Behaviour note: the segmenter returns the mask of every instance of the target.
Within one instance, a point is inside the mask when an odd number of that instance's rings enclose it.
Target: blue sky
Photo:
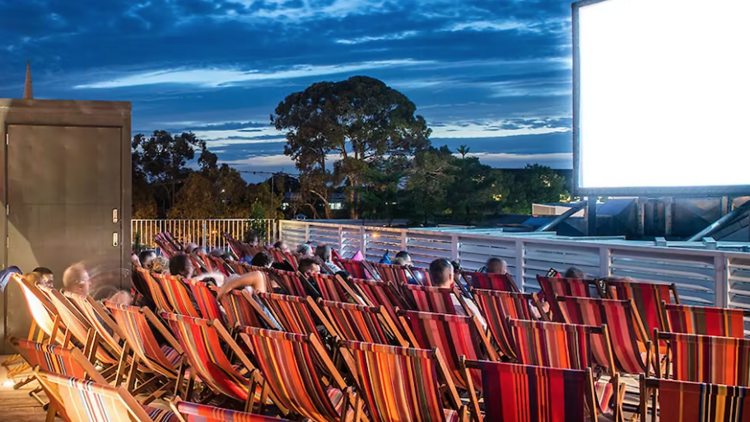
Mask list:
[[[292,161],[283,155],[284,137],[269,126],[269,115],[285,96],[322,80],[340,81],[356,74],[378,78],[407,95],[433,128],[433,145],[469,145],[484,163],[497,167],[518,167],[537,162],[557,168],[571,168],[571,69],[570,2],[557,0],[52,0],[0,0],[0,97],[21,97],[26,60],[31,60],[36,98],[132,101],[133,105],[133,133],[164,129],[176,131],[191,130],[208,141],[210,149],[222,160],[242,170],[295,170]]]

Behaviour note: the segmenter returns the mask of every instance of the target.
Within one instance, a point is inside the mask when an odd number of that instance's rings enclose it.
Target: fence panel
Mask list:
[[[210,249],[228,247],[223,234],[228,233],[235,239],[242,240],[247,232],[253,230],[259,235],[261,243],[267,244],[272,243],[275,221],[270,219],[218,219],[196,220],[153,220],[133,219],[131,223],[132,234],[133,238],[130,243],[134,245],[136,237],[140,235],[140,242],[143,247],[155,248],[154,237],[158,234],[166,231],[171,233],[176,240],[184,244],[189,243],[195,243]]]

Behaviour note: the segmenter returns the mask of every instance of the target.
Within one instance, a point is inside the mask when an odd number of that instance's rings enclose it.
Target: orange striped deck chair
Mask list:
[[[415,267],[409,267],[409,271],[414,275],[414,279],[419,285],[430,286],[432,285],[431,279],[429,273],[429,271],[423,268]]]
[[[476,289],[472,292],[476,302],[486,321],[490,332],[504,355],[515,358],[515,349],[511,332],[507,322],[508,318],[513,319],[532,320],[536,319],[531,309],[530,303],[539,304],[534,294],[490,290]],[[539,309],[540,315],[545,315],[543,311]]]
[[[588,368],[594,368],[597,364],[605,368],[615,368],[613,351],[609,347],[603,362],[597,361],[591,346],[593,338],[598,338],[606,345],[610,344],[609,332],[606,326],[588,326],[547,322],[508,320],[515,340],[517,360],[519,364],[563,369],[584,370]],[[614,409],[610,409],[610,401],[616,392],[624,393],[620,386],[619,375],[615,372],[612,378],[606,382],[599,380],[594,383],[595,397],[597,405],[597,413],[607,414],[614,410],[616,420],[621,411],[621,403],[619,394]]]
[[[457,314],[456,306],[453,299],[461,296],[451,288],[444,288],[429,286],[407,285],[402,285],[401,287],[405,297],[410,304],[409,308],[418,310],[424,312],[430,312],[448,314]]]
[[[137,270],[142,277],[148,288],[151,300],[152,300],[157,310],[162,309],[169,310],[173,310],[171,304],[167,299],[160,285],[148,270],[137,268]]]
[[[161,274],[154,274],[154,276],[160,283],[166,298],[170,304],[170,308],[163,308],[164,310],[173,311],[179,314],[195,317],[200,317],[201,315],[199,311],[194,304],[191,296],[186,284],[181,279],[176,276]]]
[[[734,309],[694,306],[671,304],[663,304],[667,318],[669,331],[679,333],[718,336],[738,338],[744,338],[744,318],[750,317],[750,312],[739,309]]]
[[[660,345],[656,344],[656,353],[665,354],[667,358],[666,372],[664,378],[685,381],[736,386],[750,386],[750,340],[726,337],[696,335],[654,331],[654,338],[666,342],[666,350],[661,349]],[[661,377],[657,369],[657,376]]]
[[[725,422],[744,422],[750,420],[750,388],[739,386],[732,386],[661,379],[648,379],[642,374],[640,378],[641,421],[647,421],[648,413],[647,409],[650,392],[659,392],[652,396],[658,396],[659,422],[706,422],[710,421]],[[657,398],[653,399],[651,422],[657,421],[656,412]]]
[[[411,278],[411,274],[407,268],[399,265],[375,263],[369,263],[378,274],[381,282],[390,282],[396,285],[405,284],[409,284]]]
[[[175,403],[170,403],[175,414],[180,418],[181,422],[290,422],[288,420],[242,412],[195,403],[183,401],[178,401]],[[312,422],[307,419],[302,422]]]
[[[373,277],[368,272],[363,262],[349,259],[341,259],[336,262],[337,266],[338,265],[352,277],[360,279],[372,279]]]
[[[231,329],[236,329],[244,326],[263,327],[273,327],[275,324],[264,314],[262,309],[249,294],[244,290],[232,290],[221,299],[220,302],[225,312],[226,321]],[[214,292],[219,291],[217,287],[212,286],[211,288]]]
[[[412,311],[400,311],[399,320],[405,333],[411,344],[417,347],[425,349],[439,349],[446,361],[452,381],[458,388],[469,389],[469,383],[460,367],[460,357],[464,355],[467,359],[478,360],[501,360],[485,334],[476,316],[472,317]],[[482,384],[478,372],[472,370],[471,375],[474,379],[474,386],[480,388]]]
[[[36,376],[52,403],[56,404],[50,407],[57,407],[58,414],[67,422],[178,422],[179,420],[171,411],[163,410],[141,404],[123,387],[114,387],[78,378],[74,378],[40,371],[36,371]]]
[[[177,341],[151,310],[145,307],[141,308],[110,302],[104,302],[105,307],[110,311],[113,318],[122,331],[129,347],[134,353],[134,363],[131,367],[131,372],[128,377],[128,390],[132,390],[135,379],[134,372],[138,363],[142,364],[154,373],[167,379],[170,383],[182,380],[185,367],[183,360],[184,351]],[[156,329],[168,344],[160,345],[157,341],[151,326]]]
[[[311,275],[312,280],[315,282],[322,297],[327,300],[342,302],[352,302],[342,284],[343,282],[338,276],[319,273]]]
[[[289,264],[293,268],[295,272],[298,271],[298,265],[299,267],[298,259],[297,255],[295,253],[291,252],[282,252],[286,260]]]
[[[397,289],[395,284],[391,282],[381,282],[369,280],[352,279],[351,282],[355,290],[359,293],[360,297],[365,298],[368,303],[378,306],[382,305],[393,321],[397,321],[397,316],[395,310],[397,308],[407,310],[412,309],[406,302]]]
[[[169,325],[183,349],[192,369],[205,385],[216,393],[246,403],[245,411],[250,411],[255,394],[249,394],[256,376],[252,373],[255,368],[248,358],[219,320],[210,320],[195,318],[169,313],[163,311],[160,315]],[[229,350],[238,358],[241,365],[235,366],[223,350]],[[242,374],[243,369],[247,371],[247,376]]]
[[[49,338],[45,342],[67,345],[71,333],[67,333],[57,312],[54,306],[41,292],[36,286],[25,281],[20,274],[12,274],[11,279],[15,281],[19,286],[22,292],[29,311],[35,323]]]
[[[661,331],[667,331],[667,326],[662,307],[662,302],[679,304],[679,298],[675,284],[663,284],[632,282],[625,280],[619,280],[615,281],[607,281],[605,288],[610,299],[614,299],[625,300],[632,299],[637,309],[648,334],[652,334],[654,329]]]
[[[96,370],[94,366],[78,348],[73,347],[67,348],[57,345],[50,345],[27,340],[10,338],[9,341],[13,346],[31,366],[47,372],[79,378],[90,378],[96,382],[105,384],[107,383],[103,376]]]
[[[564,322],[555,296],[577,297],[605,297],[600,293],[595,296],[592,291],[600,292],[596,280],[588,280],[568,278],[552,277],[546,277],[537,275],[537,280],[541,288],[543,298],[550,306],[550,310],[554,321],[559,322]]]
[[[346,384],[316,336],[298,334],[247,327],[239,335],[253,353],[269,388],[279,400],[281,404],[293,413],[316,421],[343,422],[348,421],[352,417],[356,398]],[[323,381],[324,376],[331,381],[327,386]]]
[[[592,380],[591,369],[579,370],[551,368],[495,362],[466,360],[465,364],[466,368],[480,371],[484,391],[491,391],[492,395],[485,403],[485,421],[498,422],[581,422],[585,420],[596,421],[596,406],[591,388]],[[470,389],[470,395],[475,395],[474,390]],[[471,401],[477,401],[475,396]]]
[[[322,342],[322,338],[317,329],[320,322],[331,336],[339,335],[337,331],[311,297],[304,297],[274,294],[270,293],[258,293],[259,296],[274,315],[284,331],[304,335],[313,334],[316,338]]]
[[[470,286],[475,289],[494,290],[512,292],[520,292],[515,282],[509,274],[494,274],[478,272],[462,271],[461,273],[464,278],[468,281]]]
[[[338,302],[320,300],[319,302],[328,319],[335,327],[343,340],[390,345],[396,345],[405,347],[409,345],[397,327],[396,322],[391,319],[383,306],[374,307]]]
[[[565,322],[569,324],[596,326],[607,325],[611,338],[611,345],[615,358],[616,370],[631,374],[645,373],[649,368],[648,364],[651,360],[652,347],[649,337],[646,333],[632,300],[624,301],[613,300],[557,296]],[[592,344],[594,356],[598,363],[606,362],[606,350],[608,346],[600,339],[593,339]]]
[[[276,263],[281,263],[286,262],[286,258],[280,249],[273,247],[268,247],[267,249]]]
[[[198,305],[201,316],[206,319],[217,319],[221,321],[225,320],[219,304],[208,283],[192,280],[187,280],[188,283],[192,292],[192,295]]]
[[[357,384],[360,397],[365,403],[372,421],[377,422],[399,421],[404,422],[457,422],[466,420],[466,407],[462,405],[460,398],[453,384],[439,349],[415,349],[347,341],[340,345],[351,352],[358,370]],[[448,380],[446,391],[447,398],[453,409],[444,408],[440,387],[443,380]]]
[[[287,294],[297,296],[307,296],[307,293],[298,273],[280,270],[272,270],[271,273],[272,277],[277,283]]]

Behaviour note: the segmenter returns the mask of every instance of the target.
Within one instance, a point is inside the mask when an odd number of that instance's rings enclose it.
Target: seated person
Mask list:
[[[405,251],[401,251],[396,254],[393,263],[395,265],[412,266],[412,261],[411,257],[409,253]]]
[[[502,275],[507,274],[507,263],[502,259],[493,257],[487,260],[485,267],[485,272],[489,274],[497,274]]]
[[[141,268],[148,268],[149,263],[156,257],[156,255],[155,251],[151,250],[142,250],[138,256]]]
[[[445,288],[454,288],[454,267],[451,262],[445,259],[437,259],[430,264],[429,271],[431,280],[434,286]],[[465,301],[472,314],[476,315],[482,327],[486,332],[487,324],[475,303],[470,299],[466,298]],[[452,298],[453,304],[457,315],[469,316],[457,297],[453,293]]]
[[[569,267],[562,275],[563,278],[566,278],[582,280],[586,277],[585,273],[581,270],[575,267]]]
[[[39,274],[42,279],[42,284],[50,288],[54,288],[54,279],[53,272],[49,269],[45,267],[38,267],[33,270],[33,273]]]
[[[343,270],[333,263],[332,258],[332,248],[330,245],[322,244],[316,247],[315,252],[315,256],[319,258],[324,264],[327,267],[335,274]]]
[[[63,275],[63,291],[67,291],[86,296],[90,295],[90,290],[91,284],[89,275],[82,263],[77,263],[66,269]]]
[[[303,243],[304,244],[299,244],[297,247],[297,252],[300,256],[301,258],[308,257],[312,257],[314,256],[314,252],[312,248],[309,244]]]
[[[279,250],[284,253],[289,253],[290,251],[290,249],[286,242],[282,241],[284,240],[280,240],[274,244],[274,248],[278,249]]]
[[[166,257],[162,256],[158,256],[151,260],[146,268],[154,273],[161,274],[169,274],[169,261]]]

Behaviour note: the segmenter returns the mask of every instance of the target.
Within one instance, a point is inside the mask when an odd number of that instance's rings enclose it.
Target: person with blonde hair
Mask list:
[[[162,274],[169,274],[169,261],[166,257],[162,256],[158,256],[151,260],[146,268],[155,273]]]
[[[88,272],[82,263],[76,263],[67,268],[63,274],[63,290],[82,295],[88,296],[90,291],[91,283]]]

